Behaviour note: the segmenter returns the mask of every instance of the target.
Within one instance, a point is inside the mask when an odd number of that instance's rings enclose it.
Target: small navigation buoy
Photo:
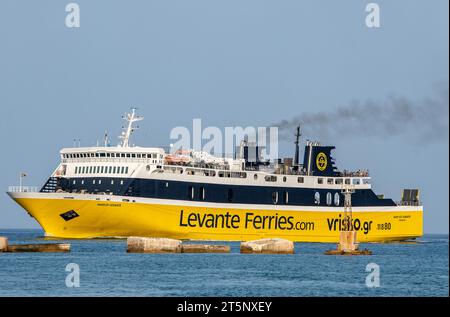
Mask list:
[[[63,252],[70,252],[70,244],[19,244],[17,245],[10,245],[8,246],[6,251],[3,252],[44,252],[48,253]]]
[[[327,255],[370,255],[373,253],[367,249],[361,250],[359,248],[359,244],[357,241],[357,231],[353,229],[352,211],[351,196],[355,191],[354,186],[345,184],[341,192],[344,194],[344,222],[343,224],[344,230],[340,231],[339,242],[336,250],[329,250],[324,253]]]
[[[294,243],[288,240],[277,238],[266,238],[264,239],[256,240],[244,242],[241,242],[240,251],[242,253],[271,254],[294,254]]]

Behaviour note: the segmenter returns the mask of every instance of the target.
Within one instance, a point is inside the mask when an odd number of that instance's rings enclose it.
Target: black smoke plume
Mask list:
[[[296,126],[301,125],[303,137],[311,139],[334,139],[346,137],[384,138],[407,135],[411,143],[424,141],[433,142],[442,142],[448,141],[449,133],[449,95],[448,82],[434,85],[434,96],[415,101],[403,97],[391,96],[380,102],[369,100],[363,102],[359,101],[354,101],[326,112],[304,113],[290,119],[283,120],[275,124],[279,129],[279,137],[283,140],[292,141]]]

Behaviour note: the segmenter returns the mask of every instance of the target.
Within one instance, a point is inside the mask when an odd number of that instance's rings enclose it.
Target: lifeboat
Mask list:
[[[165,159],[168,164],[186,164],[190,162],[191,162],[192,158],[191,157],[191,151],[187,150],[179,150],[171,154],[166,155]]]

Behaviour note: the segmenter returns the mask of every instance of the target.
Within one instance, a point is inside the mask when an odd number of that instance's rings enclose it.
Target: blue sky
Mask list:
[[[17,184],[20,170],[28,172],[27,185],[41,185],[57,165],[61,147],[72,146],[74,138],[80,138],[83,145],[93,145],[107,129],[112,137],[118,134],[122,123],[119,116],[131,106],[137,106],[146,118],[135,138],[136,143],[143,146],[168,145],[170,130],[176,126],[191,126],[193,118],[202,118],[204,126],[263,126],[307,112],[328,111],[354,100],[384,100],[393,94],[415,101],[432,96],[435,83],[448,87],[448,0],[376,1],[381,7],[381,28],[372,30],[365,26],[365,6],[370,1],[286,1],[236,0],[220,1],[203,0],[137,1],[77,1],[81,10],[81,28],[71,30],[65,26],[65,6],[69,1],[44,1],[1,0],[0,5],[0,128],[2,144],[0,189]],[[425,233],[448,233],[449,198],[448,191],[448,141],[424,140],[414,141],[408,132],[388,137],[349,137],[329,136],[320,141],[336,145],[335,157],[340,168],[352,169],[367,168],[371,171],[375,191],[399,200],[401,188],[420,187],[424,203]],[[37,228],[37,223],[3,194],[0,198],[0,228]],[[293,155],[291,143],[281,143],[280,154]]]

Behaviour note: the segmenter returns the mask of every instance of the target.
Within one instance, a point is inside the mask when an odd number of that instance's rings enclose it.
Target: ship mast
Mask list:
[[[126,122],[127,120],[127,126],[126,130],[123,126],[123,129],[122,134],[118,137],[121,141],[120,145],[118,146],[125,147],[129,147],[129,141],[131,136],[137,127],[133,127],[134,122],[142,121],[145,117],[136,115],[136,112],[137,108],[131,108],[131,113],[127,113],[123,116],[122,117]]]

